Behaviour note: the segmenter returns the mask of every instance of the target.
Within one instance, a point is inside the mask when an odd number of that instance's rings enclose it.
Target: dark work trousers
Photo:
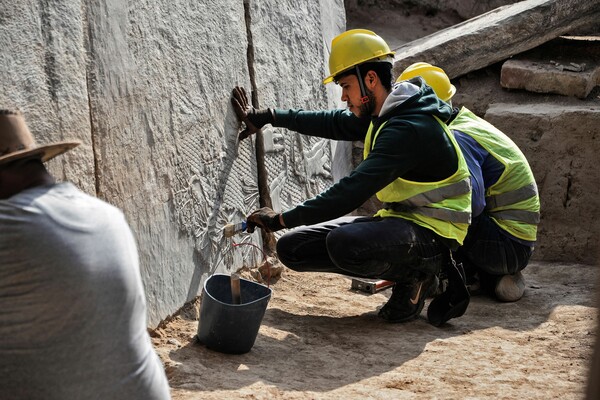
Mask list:
[[[434,232],[401,218],[357,217],[343,217],[338,219],[315,225],[297,228],[283,235],[277,242],[277,252],[281,262],[292,270],[303,272],[326,272],[342,274],[355,277],[375,278],[399,282],[424,277],[424,274],[439,273],[443,264],[449,259],[449,250]]]
[[[458,260],[462,261],[468,275],[477,272],[482,272],[491,275],[500,275],[513,274],[521,270],[526,267],[533,252],[533,246],[522,244],[512,239],[486,214],[482,213],[473,220],[469,228],[468,233],[463,245],[456,253]]]

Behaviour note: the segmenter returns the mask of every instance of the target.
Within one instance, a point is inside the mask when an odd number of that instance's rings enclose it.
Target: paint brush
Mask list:
[[[247,225],[246,221],[241,221],[241,222],[233,224],[228,224],[224,226],[223,231],[223,237],[231,237],[238,233],[245,231],[247,229]]]

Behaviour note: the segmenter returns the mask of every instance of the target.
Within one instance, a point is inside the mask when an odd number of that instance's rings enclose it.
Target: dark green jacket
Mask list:
[[[354,141],[364,141],[370,122],[376,130],[384,121],[388,121],[380,133],[369,155],[347,176],[317,196],[283,213],[284,222],[289,228],[323,222],[343,216],[358,208],[373,195],[399,177],[415,181],[425,182],[441,180],[453,175],[459,165],[454,147],[433,115],[444,121],[450,117],[452,111],[450,106],[436,97],[432,89],[419,78],[409,81],[418,86],[412,88],[415,92],[407,98],[405,87],[396,85],[386,100],[383,110],[390,110],[377,117],[360,119],[347,110],[312,111],[294,110],[275,110],[275,127],[283,127],[304,134],[328,139]]]

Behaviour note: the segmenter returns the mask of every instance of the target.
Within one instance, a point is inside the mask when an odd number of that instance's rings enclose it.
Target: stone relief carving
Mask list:
[[[330,162],[331,158],[331,150],[330,141],[324,139],[302,135],[282,129],[278,129],[281,133],[275,132],[274,128],[270,133],[270,137],[282,140],[282,144],[274,151],[267,153],[266,165],[268,170],[272,202],[274,211],[285,211],[325,190],[332,182]]]

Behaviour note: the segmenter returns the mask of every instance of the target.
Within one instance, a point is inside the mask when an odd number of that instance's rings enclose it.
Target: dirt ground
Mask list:
[[[272,285],[273,293],[252,351],[241,355],[228,355],[211,350],[196,342],[198,304],[192,305],[187,310],[153,333],[153,343],[166,368],[174,399],[469,399],[581,399],[585,390],[588,367],[596,335],[597,310],[594,306],[594,284],[598,279],[598,268],[593,266],[539,263],[535,261],[523,271],[528,284],[524,296],[518,303],[499,303],[485,296],[474,297],[465,315],[437,328],[426,322],[426,308],[418,320],[402,324],[389,324],[379,319],[375,313],[391,293],[389,289],[373,295],[350,290],[350,278],[331,274],[301,273],[285,270],[278,282]]]
[[[151,333],[154,346],[165,365],[174,400],[193,399],[548,399],[580,399],[584,396],[588,368],[597,331],[598,310],[595,306],[595,284],[600,278],[598,266],[558,263],[545,263],[536,261],[523,270],[527,283],[525,295],[518,303],[501,303],[484,296],[473,297],[466,315],[437,328],[427,323],[425,309],[418,320],[402,324],[389,324],[377,318],[377,310],[386,302],[391,290],[371,295],[350,290],[350,278],[330,274],[298,273],[288,270],[272,285],[273,293],[254,346],[248,354],[226,355],[209,349],[195,340],[198,324],[199,301],[186,307],[182,312]],[[458,22],[455,16],[430,16],[400,11],[379,13],[379,20],[367,20],[370,14],[364,10],[348,14],[348,28],[364,27],[378,32],[394,47]],[[484,86],[473,95],[489,96]]]

